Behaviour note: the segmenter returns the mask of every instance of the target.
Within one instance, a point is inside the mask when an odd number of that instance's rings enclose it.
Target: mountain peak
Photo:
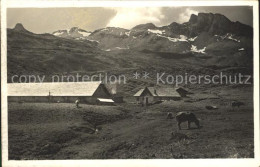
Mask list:
[[[15,27],[14,26],[14,30],[18,31],[27,32],[28,32],[21,23],[17,23]]]
[[[189,20],[189,22],[193,24],[197,22],[198,16],[194,14],[192,14]]]
[[[221,14],[217,13],[213,14],[214,13],[198,13],[198,15],[192,14],[190,17],[189,22],[193,24],[199,22],[212,22],[214,20],[218,21],[224,23],[222,22],[230,23],[231,21],[225,16]]]
[[[72,33],[78,31],[80,29],[77,27],[72,27],[69,31],[69,33]]]
[[[196,15],[192,14],[190,18],[188,23],[192,24],[193,26],[192,34],[197,34],[200,32],[204,32],[202,31],[208,32],[211,34],[213,34],[224,35],[225,33],[232,32],[233,22],[231,21],[225,16],[221,14],[215,13],[217,14],[209,13],[198,13],[198,15]]]
[[[152,23],[148,23],[144,24],[141,24],[134,27],[131,29],[142,29],[140,30],[149,29],[153,29],[158,28]]]
[[[92,33],[91,32],[81,29],[78,27],[72,27],[72,28],[65,30],[58,30],[52,33],[52,35],[59,36],[57,37],[70,38],[75,39],[80,40],[78,39],[83,38],[88,36]]]

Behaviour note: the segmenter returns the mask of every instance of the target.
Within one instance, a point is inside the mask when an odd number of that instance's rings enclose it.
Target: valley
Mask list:
[[[13,28],[7,29],[7,77],[8,83],[19,82],[17,78],[13,81],[13,76],[30,75],[44,77],[44,82],[51,82],[53,76],[101,75],[124,75],[127,79],[126,83],[118,84],[116,92],[125,99],[123,103],[117,103],[112,106],[100,105],[80,104],[81,108],[76,108],[74,103],[26,103],[12,102],[8,103],[8,135],[9,159],[13,160],[78,159],[176,159],[209,158],[254,158],[254,123],[253,84],[254,77],[250,78],[250,84],[188,84],[184,82],[178,85],[190,90],[193,94],[178,101],[169,100],[143,107],[137,103],[133,95],[141,89],[147,87],[176,87],[176,81],[171,84],[156,84],[157,73],[174,76],[184,75],[207,75],[211,77],[218,74],[236,76],[240,74],[253,76],[253,28],[239,22],[233,22],[222,14],[201,13],[197,15],[191,14],[189,21],[181,24],[174,22],[168,25],[159,27],[151,23],[137,25],[130,29],[115,27],[106,27],[92,31],[85,30],[78,27],[73,27],[67,30],[57,30],[52,33],[38,34],[28,31],[20,22]],[[170,112],[174,115],[180,111],[194,112],[201,121],[202,129],[188,129],[178,130],[175,119],[167,119],[167,113]],[[231,106],[233,100],[242,102],[246,105],[235,108]],[[217,110],[210,110],[204,107],[209,106],[217,106]],[[140,76],[135,78],[133,74],[138,72]],[[148,73],[149,77],[143,77],[143,73]]]

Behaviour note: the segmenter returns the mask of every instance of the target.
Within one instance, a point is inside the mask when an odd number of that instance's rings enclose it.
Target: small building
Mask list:
[[[180,94],[173,88],[167,88],[157,87],[159,88],[151,87],[146,87],[144,88],[139,90],[134,96],[139,104],[146,105],[152,104],[158,101],[165,100],[180,100],[181,98]]]
[[[7,84],[8,90],[8,101],[11,102],[55,102],[74,103],[77,99],[80,100],[80,103],[97,104],[98,98],[111,99],[112,97],[105,85],[100,82],[54,82],[52,83],[13,83]]]

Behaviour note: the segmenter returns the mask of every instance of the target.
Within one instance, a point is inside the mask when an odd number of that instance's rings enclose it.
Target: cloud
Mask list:
[[[156,8],[150,7],[148,8],[114,8],[112,9],[116,11],[116,15],[111,19],[107,25],[109,28],[109,26],[114,27],[120,27],[129,29],[139,24],[149,23],[151,22],[157,25],[160,25],[161,21],[165,16],[162,12],[162,8]]]
[[[199,12],[195,10],[189,9],[191,8],[186,8],[184,12],[180,13],[177,21],[180,23],[183,23],[189,21],[191,15],[193,14],[197,15]]]
[[[89,8],[11,8],[7,9],[7,28],[13,28],[16,23],[22,23],[26,29],[35,33],[47,33],[45,32],[51,33],[58,30],[64,29],[68,29],[72,27],[78,27],[89,31],[93,31],[97,29],[102,28],[106,26],[110,19],[114,17],[116,13],[113,10],[104,8],[96,7]]]
[[[30,31],[37,33],[51,33],[57,30],[70,28],[76,26],[86,30],[93,31],[97,29],[106,27],[107,26],[115,26],[129,29],[139,24],[151,22],[158,26],[170,25],[173,22],[181,23],[186,22],[189,20],[191,14],[196,14],[199,12],[204,12],[219,13],[224,15],[232,21],[238,21],[252,26],[253,22],[253,8],[250,6],[203,6],[193,7],[148,7],[147,8],[141,7],[133,8],[127,7],[109,8],[105,7],[73,8],[7,8],[7,28],[13,28],[16,23],[21,23]]]

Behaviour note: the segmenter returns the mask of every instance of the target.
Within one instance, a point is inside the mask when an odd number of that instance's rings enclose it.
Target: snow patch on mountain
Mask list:
[[[183,35],[180,35],[179,38],[165,37],[167,36],[160,35],[158,34],[156,35],[163,38],[167,38],[169,41],[174,42],[188,42],[187,39],[187,37]]]
[[[233,36],[229,36],[228,39],[238,42],[240,42],[240,40],[233,38],[231,37]]]
[[[115,47],[111,49],[110,48],[103,51],[107,51],[107,52],[115,50],[121,50],[130,49],[129,46],[127,48],[119,47]]]
[[[119,50],[124,49],[129,49],[129,47],[125,48],[118,47],[114,47],[117,49],[121,49]]]
[[[79,33],[85,37],[89,36],[91,33],[90,32],[78,31],[78,33]]]
[[[54,35],[59,37],[68,38],[72,38],[76,40],[86,39],[86,37],[87,37],[92,33],[88,31],[86,31],[77,27],[73,27],[73,28],[65,30],[59,30],[52,33]]]
[[[197,36],[193,38],[190,38],[187,40],[192,41],[196,41],[194,40],[198,37]]]
[[[222,40],[227,39],[232,40],[236,42],[240,42],[241,41],[235,38],[234,39],[234,35],[229,33],[227,33],[227,34],[222,36],[216,35],[213,36],[218,37],[222,39]],[[217,41],[218,41],[218,40],[217,39]]]
[[[125,35],[130,36],[131,31],[127,31],[129,32],[125,32]]]
[[[62,35],[64,32],[56,32],[52,35],[58,36]]]
[[[191,45],[191,52],[193,52],[205,54],[205,51],[206,47],[205,47],[202,49],[197,49],[197,46],[193,45]]]
[[[95,42],[100,43],[100,42],[96,40],[86,39],[87,40],[91,42]]]
[[[149,32],[157,34],[165,34],[165,30],[161,31],[162,30],[158,30],[148,29],[148,33]]]
[[[187,37],[184,35],[180,35],[179,41],[186,41],[187,43]]]

